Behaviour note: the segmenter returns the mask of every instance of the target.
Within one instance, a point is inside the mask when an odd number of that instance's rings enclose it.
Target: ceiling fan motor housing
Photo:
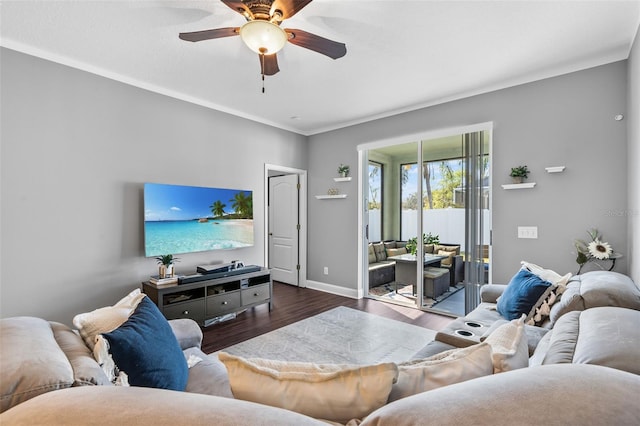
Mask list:
[[[250,10],[252,15],[252,19],[258,20],[262,20],[271,21],[271,10],[273,1],[257,0],[259,1],[243,1],[244,5]],[[239,7],[239,13],[244,14],[245,10]]]

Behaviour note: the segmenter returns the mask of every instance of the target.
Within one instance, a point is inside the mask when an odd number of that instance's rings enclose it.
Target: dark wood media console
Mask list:
[[[262,267],[259,271],[219,278],[207,279],[186,284],[177,284],[166,286],[157,286],[149,282],[142,282],[142,291],[150,297],[167,319],[190,318],[205,326],[209,325],[213,319],[228,314],[240,311],[261,304],[268,303],[271,311],[272,285],[270,270]]]

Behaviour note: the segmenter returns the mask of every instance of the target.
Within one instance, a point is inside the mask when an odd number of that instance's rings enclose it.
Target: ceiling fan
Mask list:
[[[286,19],[290,18],[311,2],[313,0],[243,0],[239,1],[221,0],[226,6],[241,14],[248,21],[242,26],[213,29],[179,34],[179,39],[194,42],[239,35],[248,47],[259,55],[262,78],[266,75],[275,75],[279,70],[276,55],[278,51],[282,49],[287,42],[306,48],[325,55],[333,59],[338,59],[346,54],[346,45],[299,29],[280,28],[280,24]]]

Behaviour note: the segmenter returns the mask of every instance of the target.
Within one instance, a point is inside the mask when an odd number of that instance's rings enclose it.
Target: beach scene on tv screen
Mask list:
[[[147,183],[144,187],[144,210],[145,252],[146,256],[154,256],[246,247],[254,245],[252,191]]]

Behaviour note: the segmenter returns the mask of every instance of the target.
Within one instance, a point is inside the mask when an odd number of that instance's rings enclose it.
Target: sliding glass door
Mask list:
[[[488,281],[490,262],[489,264],[490,236],[490,217],[484,213],[489,211],[489,165],[488,144],[484,142],[488,132],[478,132],[464,134],[464,161],[466,166],[464,170],[464,181],[465,221],[465,235],[466,257],[464,272],[466,277],[465,282],[465,314],[471,312],[480,302],[480,287]]]
[[[489,254],[490,250],[490,123],[455,134],[435,137],[424,136],[416,138],[417,142],[396,141],[378,142],[359,147],[361,158],[361,188],[363,197],[360,217],[364,232],[361,244],[363,254],[361,261],[364,294],[378,299],[458,316],[464,315],[469,307],[477,305],[480,286],[488,281],[490,264]],[[401,257],[404,252],[414,257],[412,263]]]

